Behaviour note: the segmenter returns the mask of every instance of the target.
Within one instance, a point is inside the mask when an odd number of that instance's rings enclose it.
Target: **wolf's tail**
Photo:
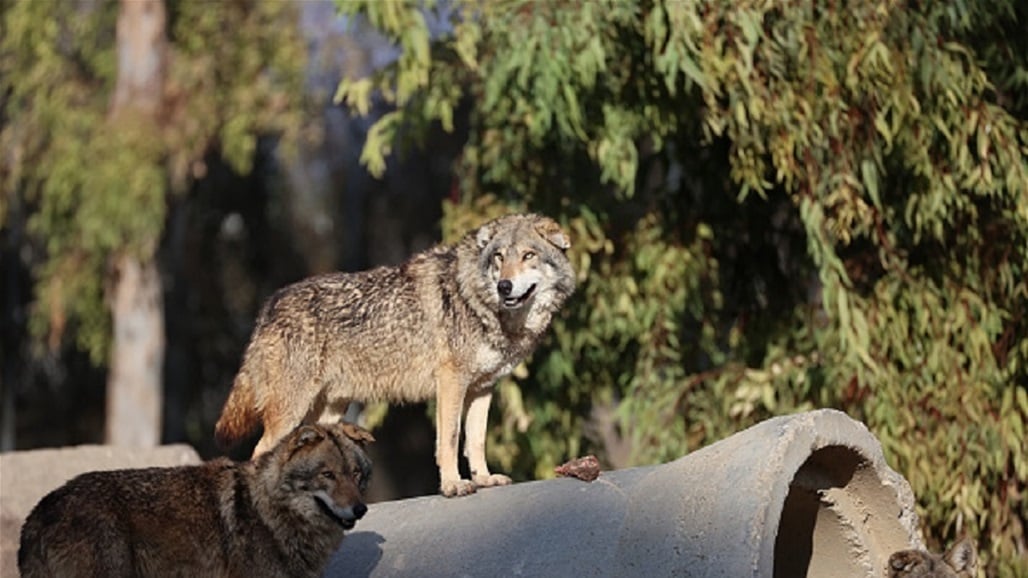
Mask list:
[[[261,420],[260,414],[257,408],[256,399],[253,385],[246,372],[241,370],[237,375],[220,417],[215,427],[215,440],[218,446],[224,450],[232,448],[256,430]]]

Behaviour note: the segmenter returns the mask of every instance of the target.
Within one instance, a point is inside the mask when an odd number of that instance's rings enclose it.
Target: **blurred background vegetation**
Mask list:
[[[550,477],[556,464],[593,451],[611,468],[668,461],[773,415],[831,406],[865,422],[882,443],[890,464],[911,482],[929,544],[939,549],[965,530],[978,538],[989,576],[1025,576],[1028,475],[1028,70],[1028,5],[1017,0],[790,2],[664,0],[380,2],[286,2],[166,0],[168,63],[156,136],[131,138],[106,119],[117,72],[115,25],[118,1],[80,0],[73,10],[56,10],[57,0],[0,4],[0,161],[3,268],[4,449],[98,440],[111,346],[111,261],[127,250],[160,269],[167,342],[163,375],[163,441],[187,441],[211,455],[210,434],[262,299],[277,287],[312,273],[395,262],[441,238],[451,241],[489,216],[526,208],[553,216],[569,228],[580,286],[539,351],[499,387],[489,457],[520,480]],[[379,481],[382,498],[433,492],[432,431],[423,406],[370,410],[368,418],[386,432],[383,462],[407,469]]]

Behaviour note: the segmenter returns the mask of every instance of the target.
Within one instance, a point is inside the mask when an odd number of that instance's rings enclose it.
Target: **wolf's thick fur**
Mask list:
[[[350,401],[420,401],[437,398],[436,460],[440,470],[440,491],[448,496],[469,494],[480,486],[509,484],[509,477],[488,472],[484,449],[488,411],[493,383],[533,351],[554,315],[575,288],[574,273],[566,254],[571,242],[557,223],[547,217],[529,214],[504,216],[468,233],[454,247],[438,246],[417,254],[401,265],[348,274],[336,273],[313,277],[279,290],[265,303],[215,432],[222,446],[233,446],[263,423],[264,433],[253,453],[258,456],[296,424],[337,420]],[[467,408],[465,449],[473,479],[460,479],[457,460],[461,413]]]
[[[904,550],[891,555],[888,564],[889,578],[973,578],[977,573],[978,558],[976,542],[969,537],[965,536],[958,540],[945,554],[940,555],[920,550]]]
[[[80,475],[41,499],[22,527],[18,563],[23,578],[62,577],[206,577],[243,578],[320,576],[332,553],[337,549],[346,531],[368,510],[362,499],[372,464],[361,447],[373,439],[369,433],[348,423],[329,426],[306,425],[296,429],[270,452],[251,462],[238,463],[222,458],[195,466],[93,472]]]

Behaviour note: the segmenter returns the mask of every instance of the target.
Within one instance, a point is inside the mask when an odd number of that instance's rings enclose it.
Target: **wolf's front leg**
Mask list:
[[[485,452],[485,440],[487,431],[488,415],[492,394],[492,386],[467,393],[469,396],[466,420],[465,454],[468,459],[472,480],[478,487],[487,487],[499,485],[507,485],[511,483],[511,478],[502,474],[491,474],[486,463]]]
[[[460,433],[460,420],[464,402],[465,388],[460,385],[452,368],[444,366],[437,371],[436,425],[437,434],[436,443],[436,458],[440,473],[440,492],[447,497],[451,497],[467,495],[475,492],[476,486],[471,480],[461,479],[458,468],[457,451]]]

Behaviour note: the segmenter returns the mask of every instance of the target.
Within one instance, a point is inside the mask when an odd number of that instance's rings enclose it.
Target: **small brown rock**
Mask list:
[[[571,460],[555,468],[555,473],[560,476],[577,478],[584,481],[591,482],[599,476],[600,470],[599,460],[593,454],[583,457]]]

